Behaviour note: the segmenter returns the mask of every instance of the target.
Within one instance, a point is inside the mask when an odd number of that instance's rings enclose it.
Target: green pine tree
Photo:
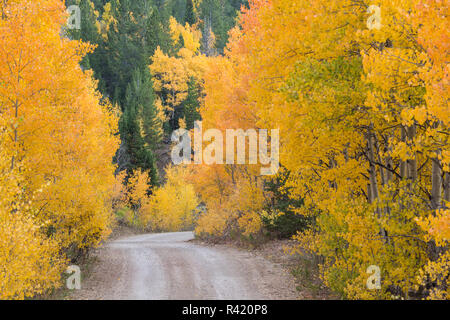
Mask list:
[[[186,0],[186,9],[184,22],[187,23],[189,23],[189,25],[193,25],[196,23],[196,19],[194,9],[193,1],[191,0]]]
[[[162,138],[161,134],[162,130],[162,124],[158,117],[156,108],[154,104],[155,98],[155,94],[154,94],[150,71],[146,68],[143,70],[135,69],[132,76],[132,80],[127,89],[126,96],[125,109],[129,106],[134,106],[137,110],[140,123],[140,131],[145,143],[146,147],[153,151],[156,150]]]
[[[151,185],[159,185],[159,180],[154,153],[160,141],[161,124],[157,118],[157,113],[154,104],[154,96],[149,72],[142,71],[136,68],[132,75],[132,80],[127,88],[125,97],[124,110],[120,123],[119,130],[129,156],[130,162],[126,168],[129,174],[138,168],[149,172]]]
[[[199,101],[201,93],[201,90],[195,79],[196,78],[191,77],[188,86],[188,95],[184,103],[184,118],[186,122],[186,126],[188,130],[193,129],[195,121],[202,120],[199,111]]]

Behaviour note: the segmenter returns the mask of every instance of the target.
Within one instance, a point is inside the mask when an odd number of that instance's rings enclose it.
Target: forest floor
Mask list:
[[[286,267],[286,262],[271,258],[266,254],[278,255],[273,246],[251,251],[225,244],[213,245],[195,240],[192,232],[131,235],[129,231],[122,228],[106,243],[92,253],[93,261],[89,267],[88,274],[83,277],[80,290],[75,290],[66,295],[63,299],[110,299],[114,300],[127,299],[236,299],[240,300],[253,299],[316,299],[321,297],[311,295],[311,290],[298,286],[298,277]],[[272,243],[281,251],[281,243]]]

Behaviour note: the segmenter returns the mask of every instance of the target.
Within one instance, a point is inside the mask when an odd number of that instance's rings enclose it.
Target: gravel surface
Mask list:
[[[234,299],[238,300],[255,299],[299,299],[299,294],[295,288],[295,279],[281,265],[271,262],[260,255],[240,249],[224,246],[205,246],[191,242],[194,237],[192,232],[149,234],[120,238],[107,243],[95,251],[96,260],[88,277],[82,281],[82,288],[72,293],[68,299],[100,299],[117,300],[124,299],[147,300],[170,299],[174,300],[187,299]]]

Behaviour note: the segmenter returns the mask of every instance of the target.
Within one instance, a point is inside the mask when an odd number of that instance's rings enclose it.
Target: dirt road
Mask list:
[[[199,245],[189,242],[194,238],[192,232],[149,234],[122,238],[106,244],[96,252],[97,260],[90,275],[82,281],[82,288],[71,293],[70,299],[135,299],[139,300],[172,299],[293,299],[298,298],[293,277],[280,266],[272,263],[258,255],[246,251],[224,246],[216,246],[212,247]]]

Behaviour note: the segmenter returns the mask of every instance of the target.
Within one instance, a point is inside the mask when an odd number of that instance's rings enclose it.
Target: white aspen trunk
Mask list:
[[[436,153],[436,158],[432,159],[432,188],[431,195],[432,199],[431,200],[433,209],[438,209],[441,207],[441,203],[442,181],[442,172],[440,162],[438,158],[440,154],[440,150],[439,149]]]
[[[386,170],[386,183],[392,182],[393,174],[391,170],[393,170],[393,162],[391,157],[389,156],[386,160],[386,165],[389,170]]]
[[[388,157],[387,155],[386,162],[386,167],[388,168],[386,171],[386,183],[388,184],[392,181],[393,175],[392,171],[394,167],[392,157],[391,158],[392,152],[392,147],[390,144],[386,147],[385,151],[387,151]],[[387,140],[390,142],[390,139]]]
[[[417,178],[417,164],[416,155],[414,155],[414,158],[408,161],[409,166],[408,167],[408,177],[411,181],[415,181]],[[416,134],[416,125],[414,124],[408,128],[408,138],[410,143],[412,144],[415,138]]]
[[[450,172],[446,172],[445,174],[444,183],[444,201],[449,202],[450,202]]]
[[[373,199],[374,199],[378,198],[379,194],[376,169],[374,162],[375,158],[374,151],[373,139],[372,135],[372,131],[370,130],[368,134],[367,140],[368,146],[370,165],[370,182]]]
[[[407,166],[405,161],[402,161],[400,165],[400,175],[402,179],[408,178],[407,177]],[[401,140],[402,142],[406,142],[406,131],[404,127],[402,127],[401,130]]]
[[[367,136],[368,150],[368,156],[370,163],[370,189],[372,200],[372,202],[376,200],[379,196],[379,193],[377,177],[377,172],[376,167],[374,163],[375,158],[374,143],[374,138],[375,134],[372,130],[373,126],[372,125],[368,132]],[[380,228],[380,235],[384,238],[385,244],[389,242],[385,228]],[[382,210],[377,206],[375,213],[379,220],[382,215]]]
[[[380,150],[379,143],[378,139],[376,135],[374,135],[374,140],[376,152],[377,152],[378,161],[381,165],[383,163],[379,150]],[[386,183],[386,177],[385,170],[380,164],[379,168],[381,184],[383,187]]]
[[[369,203],[373,203],[373,199],[374,201],[372,194],[371,187],[370,183],[368,184],[367,185],[367,191],[368,201]]]

